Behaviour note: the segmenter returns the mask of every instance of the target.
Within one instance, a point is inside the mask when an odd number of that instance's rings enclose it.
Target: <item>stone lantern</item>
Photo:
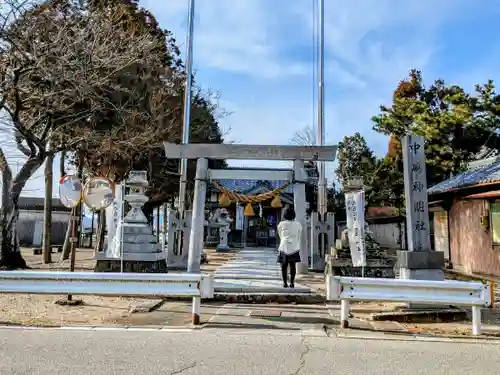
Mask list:
[[[142,206],[149,200],[145,194],[148,183],[146,171],[132,171],[125,183],[125,187],[128,191],[124,198],[129,204],[131,208],[121,223],[118,224],[117,233],[113,242],[104,255],[96,254],[97,263],[96,266],[96,271],[104,272],[108,271],[113,272],[119,272],[122,267],[122,255],[123,257],[123,272],[167,272],[166,253],[162,251],[161,244],[159,244],[142,210]]]

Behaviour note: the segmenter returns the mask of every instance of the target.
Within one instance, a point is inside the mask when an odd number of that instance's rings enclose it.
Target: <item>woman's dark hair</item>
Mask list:
[[[291,221],[295,219],[296,218],[296,214],[293,208],[287,208],[285,212],[283,217],[285,221],[286,220]]]

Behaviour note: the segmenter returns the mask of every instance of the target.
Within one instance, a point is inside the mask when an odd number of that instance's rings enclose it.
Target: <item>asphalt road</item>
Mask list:
[[[448,343],[362,340],[277,334],[269,331],[247,334],[238,334],[229,330],[205,330],[185,333],[121,331],[39,330],[0,329],[0,375],[77,375],[128,375],[219,374],[223,375],[270,374],[274,375],[311,374],[375,375],[384,374],[427,375],[464,374],[497,375],[500,363],[500,345]]]

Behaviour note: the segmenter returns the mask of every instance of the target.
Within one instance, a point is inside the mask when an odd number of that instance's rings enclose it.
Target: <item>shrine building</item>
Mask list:
[[[286,208],[293,205],[293,184],[288,181],[276,180],[220,180],[211,182],[208,187],[206,207],[210,213],[219,208],[225,207],[233,220],[229,237],[229,243],[233,246],[267,246],[272,247],[276,246],[276,229]],[[318,180],[318,173],[314,164],[310,163],[304,167],[307,175],[306,190],[306,198],[307,212],[309,212],[315,203]],[[285,171],[292,171],[292,169],[282,168],[243,168],[239,167],[234,169]]]

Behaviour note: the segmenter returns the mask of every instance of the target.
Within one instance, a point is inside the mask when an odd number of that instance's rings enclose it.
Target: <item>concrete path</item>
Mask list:
[[[273,248],[247,248],[237,252],[234,257],[215,271],[215,289],[216,293],[258,293],[309,294],[315,292],[310,288],[301,284],[296,281],[294,289],[287,288],[283,288],[280,264],[277,263],[277,251]]]
[[[12,329],[8,330],[0,329],[0,374],[11,375],[135,375],[140,374],[157,375],[230,375],[286,375],[291,374],[306,375],[331,374],[354,375],[390,375],[395,374],[416,375],[447,375],[452,374],[497,375],[500,352],[498,345],[344,339],[286,334],[280,334],[264,329],[245,334],[228,330],[210,331],[195,331],[188,333],[130,331],[26,330]]]

